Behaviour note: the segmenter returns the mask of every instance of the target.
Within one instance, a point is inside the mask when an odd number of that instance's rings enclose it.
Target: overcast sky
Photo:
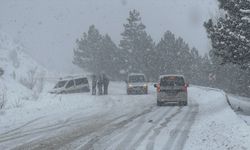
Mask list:
[[[126,19],[128,15],[129,10],[136,9],[140,11],[143,22],[146,26],[146,30],[153,38],[157,43],[165,31],[169,30],[178,36],[183,37],[186,42],[188,42],[191,47],[195,46],[203,54],[207,52],[210,48],[210,44],[203,26],[204,21],[216,15],[218,11],[216,0],[0,0],[0,29],[6,33],[11,35],[14,39],[22,43],[26,46],[26,51],[38,61],[49,69],[64,72],[69,72],[75,70],[72,64],[73,56],[73,49],[75,45],[75,40],[81,36],[83,32],[87,31],[89,26],[93,24],[99,29],[102,34],[108,33],[117,44],[121,38],[120,34],[123,30],[122,24],[126,23]]]

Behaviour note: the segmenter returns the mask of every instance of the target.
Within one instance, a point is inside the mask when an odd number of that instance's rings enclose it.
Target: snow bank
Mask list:
[[[230,94],[228,94],[228,96],[229,100],[232,105],[232,108],[236,111],[237,111],[246,115],[250,115],[250,98],[238,96]]]
[[[232,105],[232,108],[235,110],[239,117],[243,120],[250,126],[250,98],[243,97],[229,94],[228,96],[229,100]]]
[[[0,83],[2,87],[1,89],[1,93],[5,92],[6,98],[6,103],[4,108],[9,109],[23,106],[25,100],[32,100],[34,97],[34,91],[25,87],[23,83],[28,81],[30,77],[30,72],[35,70],[36,76],[33,76],[37,78],[42,77],[39,75],[45,75],[48,71],[43,67],[34,61],[29,55],[25,53],[25,49],[23,45],[17,41],[15,41],[6,34],[1,31],[0,32],[0,67],[4,70],[4,74],[0,79]]]
[[[189,140],[186,144],[187,147],[185,149],[199,150],[206,149],[236,149],[234,150],[243,149],[248,149],[250,146],[250,129],[243,120],[240,119],[230,107],[227,103],[227,101],[224,93],[219,90],[209,89],[194,87],[189,88],[190,97],[194,99],[199,105],[199,112],[196,119],[189,136],[193,140]]]

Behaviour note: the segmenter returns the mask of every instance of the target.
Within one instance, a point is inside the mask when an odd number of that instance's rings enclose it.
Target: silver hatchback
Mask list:
[[[188,103],[187,94],[187,89],[188,85],[185,81],[185,79],[183,75],[161,75],[159,79],[159,83],[154,85],[157,89],[157,105],[160,106],[164,104],[184,105],[185,107]]]

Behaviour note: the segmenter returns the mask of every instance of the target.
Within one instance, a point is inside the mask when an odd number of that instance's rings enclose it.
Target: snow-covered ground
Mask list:
[[[230,94],[229,93],[228,97],[233,109],[235,110],[235,111],[240,117],[241,118],[250,126],[250,98],[243,97]]]
[[[126,95],[125,83],[119,82],[111,82],[109,95],[105,96],[93,96],[88,93],[60,95],[53,95],[43,92],[38,101],[27,101],[23,107],[7,110],[4,114],[0,115],[0,149],[115,149],[149,149],[177,149],[195,150],[208,149],[236,149],[250,149],[250,127],[231,109],[226,100],[225,94],[219,90],[197,87],[191,87],[188,89],[189,95],[189,105],[185,107],[172,106],[160,107],[156,107],[156,95],[155,90],[151,84],[149,95]],[[47,89],[51,88],[50,84]]]
[[[213,149],[250,149],[250,126],[246,123],[250,119],[245,116],[234,112],[228,104],[225,93],[221,90],[203,87],[193,86],[188,89],[189,95],[189,105],[185,107],[171,106],[173,107],[156,107],[156,94],[152,84],[150,86],[148,95],[126,95],[126,90],[125,83],[121,82],[111,82],[109,95],[105,96],[93,96],[87,93],[60,95],[49,94],[48,92],[53,86],[53,78],[46,78],[54,75],[49,73],[26,54],[23,45],[12,40],[6,35],[0,32],[0,67],[4,69],[5,73],[0,79],[0,105],[4,96],[5,104],[0,111],[0,149],[71,149],[112,149],[116,150],[129,149],[140,149],[144,150],[161,149],[184,149],[188,150]],[[36,69],[35,79],[45,78],[44,85],[42,90],[38,92],[36,87],[31,89],[27,88],[21,81],[23,79],[29,79],[29,72]],[[228,96],[235,109],[239,106],[245,106],[240,108],[244,110],[249,110],[248,100],[238,101],[242,97]]]
[[[240,112],[241,113],[248,115],[250,115],[250,98],[238,96],[230,94],[228,94],[228,99],[229,97],[230,102],[232,105],[233,109]]]
[[[21,107],[23,103],[27,100],[35,100],[38,95],[39,91],[43,89],[37,84],[32,90],[26,87],[24,83],[31,83],[31,78],[38,81],[44,77],[48,72],[44,67],[40,65],[34,60],[24,51],[25,47],[20,43],[14,40],[5,33],[0,30],[0,68],[4,69],[4,74],[0,78],[0,96],[5,95],[5,102],[4,109],[11,109],[15,107]],[[0,104],[3,100],[0,97]],[[0,109],[1,113],[4,111]]]

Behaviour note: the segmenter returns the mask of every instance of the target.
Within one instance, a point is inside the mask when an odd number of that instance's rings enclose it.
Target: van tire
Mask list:
[[[127,95],[131,95],[131,92],[127,90]]]
[[[162,103],[158,101],[157,102],[157,106],[162,106]]]

